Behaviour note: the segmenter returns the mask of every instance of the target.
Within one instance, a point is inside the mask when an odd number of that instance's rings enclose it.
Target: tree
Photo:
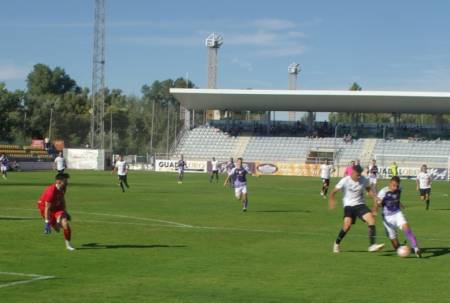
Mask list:
[[[4,140],[10,143],[14,141],[17,135],[18,129],[20,128],[21,114],[21,97],[22,93],[19,91],[13,93],[8,91],[4,83],[0,83],[0,128],[1,140]]]
[[[33,96],[38,96],[48,94],[53,94],[60,95],[69,92],[74,92],[78,93],[81,92],[81,88],[77,86],[76,82],[70,76],[66,74],[64,69],[57,67],[52,70],[47,65],[41,64],[35,64],[32,70],[29,74],[27,78],[27,93]]]

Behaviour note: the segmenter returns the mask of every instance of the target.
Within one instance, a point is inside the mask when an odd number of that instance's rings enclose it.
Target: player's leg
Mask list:
[[[246,212],[247,211],[248,203],[248,195],[247,188],[248,187],[244,186],[242,188],[242,201],[243,207],[242,211]]]
[[[346,235],[350,229],[352,224],[354,223],[354,219],[351,214],[347,213],[344,209],[345,214],[344,216],[343,223],[342,227],[338,234],[334,244],[333,247],[333,252],[335,253],[339,253],[340,251],[340,244],[343,239]]]
[[[72,247],[70,242],[71,240],[71,229],[69,223],[65,214],[65,212],[61,212],[57,218],[57,220],[63,229],[64,236],[66,248],[71,251],[75,250],[76,249]]]
[[[216,179],[216,183],[220,182],[219,181],[219,176],[218,171],[216,171],[214,172]]]
[[[416,237],[406,220],[402,213],[401,212],[395,215],[397,215],[396,221],[397,219],[397,225],[404,233],[407,238],[417,257],[421,258],[421,252],[419,247],[418,246]]]
[[[426,210],[429,210],[430,203],[430,199],[431,189],[427,189],[425,193],[425,200],[426,206]]]
[[[130,187],[127,180],[127,175],[124,175],[123,182],[128,189]]]
[[[369,252],[373,252],[378,251],[384,248],[384,244],[377,244],[376,241],[376,233],[375,218],[369,209],[365,205],[361,205],[363,206],[360,206],[359,215],[358,215],[361,219],[367,223],[368,227],[369,242],[370,244],[369,248]]]
[[[2,170],[2,175],[3,179],[5,179],[6,181],[7,177],[7,168],[3,166],[2,165],[1,172]]]
[[[214,171],[211,171],[209,182],[212,183],[212,182],[214,175]]]
[[[392,216],[388,216],[383,218],[383,226],[384,226],[387,237],[390,239],[392,246],[394,250],[397,250],[400,245],[397,237],[396,226],[392,224],[391,223],[389,218]]]
[[[325,179],[324,182],[322,192],[323,192],[323,196],[326,197],[327,195],[328,190],[329,186],[329,179]]]
[[[122,192],[125,192],[125,190],[123,182],[123,176],[119,176],[118,179],[119,177],[119,184],[121,188]]]

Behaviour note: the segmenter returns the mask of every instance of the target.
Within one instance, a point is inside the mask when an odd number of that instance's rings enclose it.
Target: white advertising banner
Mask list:
[[[156,160],[155,165],[155,171],[160,172],[176,172],[177,170],[177,166],[178,160]],[[207,172],[207,161],[185,161],[186,163],[185,172]]]
[[[104,154],[104,150],[92,149],[64,149],[64,156],[66,160],[66,164],[68,169],[93,170],[104,170],[104,160],[105,156]]]

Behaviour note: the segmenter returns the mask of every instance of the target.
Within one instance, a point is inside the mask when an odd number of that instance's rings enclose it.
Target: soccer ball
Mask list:
[[[405,245],[402,246],[401,246],[397,249],[397,253],[399,257],[403,257],[404,258],[409,256],[411,252],[411,250],[409,246]]]

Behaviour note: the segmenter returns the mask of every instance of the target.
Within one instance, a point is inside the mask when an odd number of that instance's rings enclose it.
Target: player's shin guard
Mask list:
[[[125,189],[122,181],[120,181],[120,186],[122,190],[122,192],[125,192]]]
[[[64,230],[64,238],[66,241],[70,241],[71,239],[71,230],[69,226],[65,229]]]
[[[376,240],[376,229],[375,225],[370,225],[368,226],[369,234],[369,241],[370,245],[371,245],[375,244]]]
[[[405,228],[404,233],[408,239],[412,248],[416,248],[417,246],[417,241],[415,236],[411,229],[406,229]]]
[[[344,229],[341,229],[337,237],[335,242],[336,244],[340,244],[340,243],[345,236],[347,232],[348,231],[344,231]]]
[[[328,187],[324,187],[322,191],[325,196],[326,196],[328,191]]]

